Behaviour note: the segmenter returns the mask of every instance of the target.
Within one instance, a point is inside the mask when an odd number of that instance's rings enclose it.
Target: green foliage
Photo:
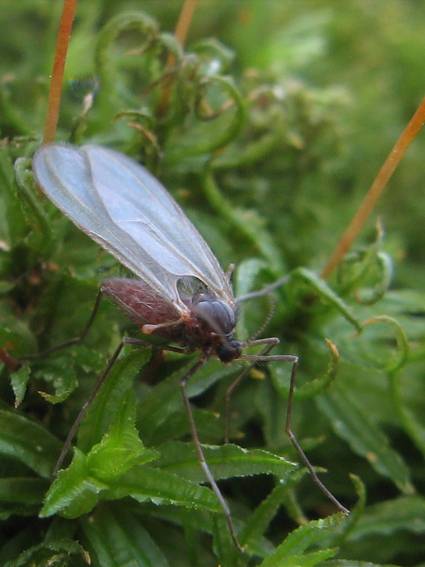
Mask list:
[[[304,470],[293,463],[298,458],[284,431],[291,365],[267,364],[252,370],[231,396],[231,444],[224,445],[226,391],[244,367],[211,361],[191,378],[187,388],[206,458],[228,501],[244,555],[233,546],[218,500],[206,484],[192,442],[177,382],[195,358],[126,347],[79,427],[76,447],[53,482],[52,472],[64,439],[124,332],[136,337],[138,332],[114,306],[105,301],[84,344],[72,346],[21,366],[16,372],[1,364],[0,418],[0,564],[8,567],[57,565],[142,566],[303,566],[418,565],[423,562],[425,533],[423,379],[425,371],[422,210],[423,142],[416,142],[379,206],[387,236],[370,221],[363,237],[328,284],[318,274],[383,160],[422,96],[425,8],[401,0],[332,2],[199,2],[187,49],[179,46],[171,32],[181,6],[179,2],[81,2],[70,46],[58,140],[109,145],[147,164],[187,211],[224,266],[237,263],[234,282],[240,296],[285,277],[283,285],[274,290],[274,314],[263,334],[281,339],[275,353],[300,355],[292,426],[313,464],[328,470],[323,482],[353,512],[348,518],[338,515]],[[0,126],[0,346],[14,358],[34,353],[79,335],[87,321],[101,279],[119,269],[114,261],[36,192],[29,161],[41,139],[60,3],[22,1],[3,5],[0,15],[1,43]],[[240,303],[238,337],[244,341],[262,327],[271,310],[266,297]],[[170,54],[175,58],[172,68],[165,65]]]

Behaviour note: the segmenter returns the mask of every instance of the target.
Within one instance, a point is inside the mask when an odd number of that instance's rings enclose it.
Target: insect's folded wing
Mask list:
[[[47,196],[79,227],[130,270],[175,305],[181,303],[176,286],[177,280],[184,275],[197,277],[219,296],[232,299],[232,292],[226,277],[208,246],[166,190],[147,170],[123,154],[99,146],[85,146],[78,148],[73,146],[53,144],[41,148],[34,157],[33,165],[36,179]]]
[[[33,161],[33,168],[36,179],[43,191],[56,206],[79,228],[85,232],[96,242],[106,250],[112,254],[126,267],[163,295],[171,302],[179,302],[174,276],[163,271],[160,275],[160,264],[148,255],[144,249],[139,247],[135,250],[133,241],[118,225],[114,224],[102,201],[102,189],[95,187],[91,168],[87,155],[77,147],[56,144],[42,147],[35,155]],[[116,187],[116,199],[120,202],[120,187]],[[105,178],[102,183],[102,187],[109,181]]]

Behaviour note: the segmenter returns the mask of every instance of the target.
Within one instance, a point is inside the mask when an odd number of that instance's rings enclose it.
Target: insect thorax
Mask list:
[[[237,315],[235,307],[223,300],[217,298],[209,293],[199,293],[192,298],[189,308],[193,318],[189,324],[192,329],[193,336],[198,335],[200,343],[197,347],[209,354],[216,354],[222,362],[230,362],[240,356],[242,350],[239,342],[232,338],[235,328]]]

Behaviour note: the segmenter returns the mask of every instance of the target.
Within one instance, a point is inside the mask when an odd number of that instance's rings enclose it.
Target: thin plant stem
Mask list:
[[[194,12],[199,0],[185,0],[175,30],[175,37],[182,47],[185,43],[190,25],[192,21]],[[164,116],[169,101],[171,89],[171,83],[168,81],[163,89],[161,99],[158,106],[158,116]],[[171,52],[168,56],[166,64],[166,68],[171,68],[175,63],[175,57]]]
[[[176,38],[182,46],[184,45],[186,40],[188,31],[192,20],[193,19],[193,15],[199,0],[186,0],[182,8],[179,19],[176,26],[175,33]]]
[[[322,279],[327,280],[339,264],[346,253],[350,248],[353,242],[357,237],[392,175],[409,146],[416,136],[425,121],[425,97],[413,116],[387,158],[360,206],[353,219],[335,248],[324,268],[321,274]]]
[[[43,139],[43,144],[52,143],[55,138],[58,121],[63,81],[64,70],[69,42],[77,3],[78,0],[65,0],[60,25],[57,41],[53,66],[49,95],[48,106],[44,132]]]

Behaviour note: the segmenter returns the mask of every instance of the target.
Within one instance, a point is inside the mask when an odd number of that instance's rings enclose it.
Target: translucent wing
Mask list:
[[[62,144],[45,145],[37,151],[33,160],[33,168],[36,179],[45,194],[72,222],[135,274],[181,311],[187,310],[177,291],[177,281],[185,276],[198,278],[220,299],[233,303],[233,295],[229,281],[209,247],[164,187],[145,168],[126,156],[113,150],[98,146],[79,147]]]

